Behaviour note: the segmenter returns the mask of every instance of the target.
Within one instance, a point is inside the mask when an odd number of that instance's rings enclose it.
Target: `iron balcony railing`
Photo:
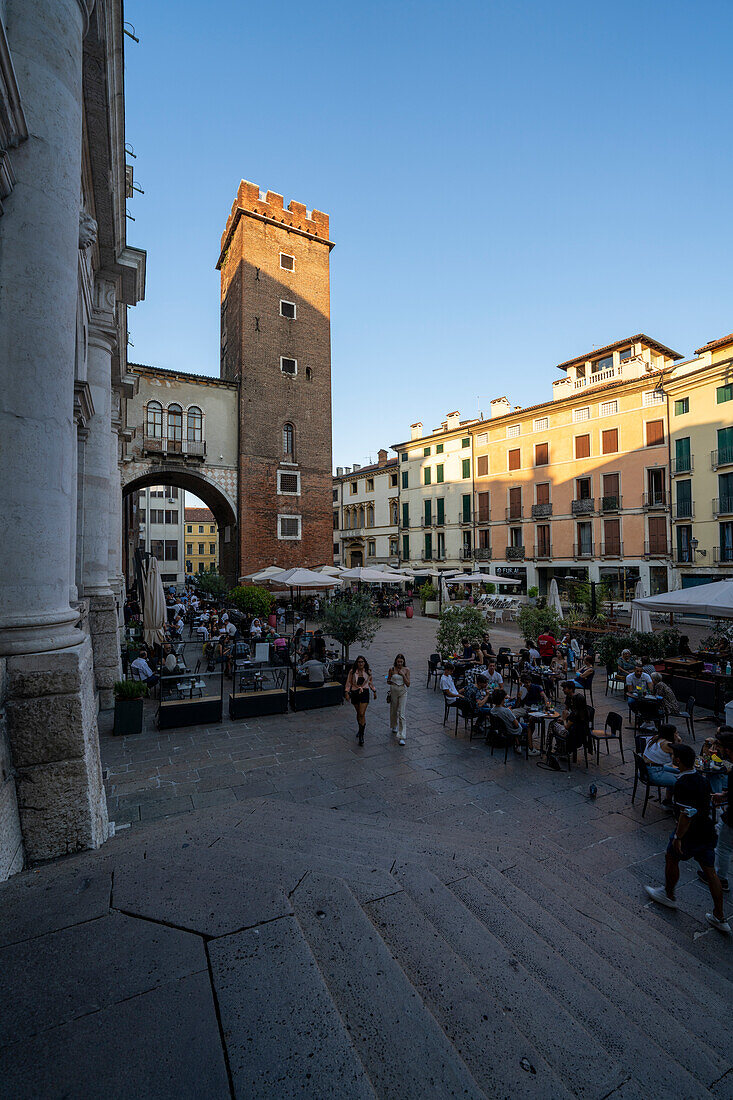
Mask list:
[[[721,466],[733,464],[733,448],[727,447],[711,451],[711,465],[714,470]]]
[[[584,543],[582,544],[575,544],[573,556],[577,559],[582,558],[592,558],[594,555],[594,543]]]
[[[643,507],[647,509],[667,508],[668,498],[666,489],[657,489],[643,494]]]
[[[525,560],[525,546],[508,546],[505,550],[505,556],[506,560]]]
[[[671,467],[673,476],[676,476],[691,473],[694,469],[693,455],[690,455],[685,457],[672,459]]]
[[[606,558],[619,558],[623,556],[623,543],[618,540],[609,540],[602,543],[601,548],[601,557]]]
[[[422,561],[429,561],[433,560],[434,556],[432,552],[423,551],[421,557]]]
[[[600,498],[600,510],[602,513],[617,512],[621,510],[622,504],[622,497],[619,495],[605,495]]]
[[[473,512],[465,512],[462,510],[459,512],[458,523],[464,525],[472,523],[473,517]]]
[[[492,560],[492,551],[490,547],[479,547],[474,550],[474,555],[477,561],[488,561]]]
[[[595,499],[591,497],[589,498],[582,498],[574,499],[571,504],[571,509],[572,515],[586,515],[594,513],[595,509]]]
[[[693,564],[694,560],[693,552],[691,546],[679,546],[675,548],[674,557],[675,562],[679,564]]]
[[[461,550],[461,560],[465,561],[472,560],[474,555],[474,551],[470,548],[463,547]]]
[[[551,544],[541,543],[542,544],[535,545],[533,549],[533,557],[536,559],[548,559],[552,558],[552,549]]]
[[[144,450],[149,453],[166,454],[180,454],[195,457],[206,457],[206,441],[177,440],[158,437],[145,436],[143,440]]]
[[[674,520],[686,520],[694,518],[694,502],[690,500],[688,501],[679,501],[674,504],[672,511]]]
[[[544,518],[552,516],[552,502],[547,502],[545,503],[537,503],[532,505],[531,513],[533,518]]]
[[[715,564],[733,564],[733,547],[715,547],[713,551],[713,559]]]
[[[523,505],[513,505],[505,508],[506,518],[508,520],[519,520],[523,519]]]
[[[671,547],[669,541],[665,539],[655,539],[644,543],[644,557],[667,557],[671,556]]]
[[[713,505],[713,513],[716,515],[726,515],[733,514],[733,497],[728,498],[715,498],[712,503]]]

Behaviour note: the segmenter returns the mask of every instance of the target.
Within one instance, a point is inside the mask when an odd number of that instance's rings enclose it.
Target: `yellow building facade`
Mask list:
[[[187,576],[208,572],[218,572],[218,548],[219,544],[217,526],[212,512],[205,508],[185,508],[184,546],[185,550],[185,570]]]

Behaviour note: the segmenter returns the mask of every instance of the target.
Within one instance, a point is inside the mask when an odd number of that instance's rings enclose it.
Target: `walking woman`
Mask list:
[[[349,672],[345,688],[346,698],[354,705],[357,715],[358,729],[357,738],[360,745],[364,745],[364,735],[366,715],[366,711],[369,701],[370,689],[376,699],[376,693],[373,683],[371,671],[365,657],[360,655],[353,664]]]
[[[410,686],[410,672],[406,665],[406,660],[403,654],[398,653],[388,674],[388,682],[390,690],[390,720],[391,732],[398,735],[399,744],[404,746],[406,737],[405,709],[407,692]]]

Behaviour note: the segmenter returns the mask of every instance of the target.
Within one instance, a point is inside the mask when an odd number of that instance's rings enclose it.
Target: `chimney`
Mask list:
[[[422,436],[423,422],[417,422],[411,425],[411,440],[420,439]]]
[[[351,473],[351,467],[347,467],[344,467],[344,474],[348,475],[349,474]]]
[[[388,451],[382,448],[378,450],[378,466],[382,467],[386,464],[388,456]]]
[[[354,463],[353,465],[353,469],[354,473],[361,469],[361,464]]]
[[[338,477],[342,476],[344,471],[343,467],[340,466],[336,468],[336,476]]]
[[[511,411],[511,406],[506,396],[492,400],[490,404],[490,417],[495,418],[506,414]]]
[[[454,411],[446,414],[446,429],[449,431],[457,429],[460,425],[460,411]]]

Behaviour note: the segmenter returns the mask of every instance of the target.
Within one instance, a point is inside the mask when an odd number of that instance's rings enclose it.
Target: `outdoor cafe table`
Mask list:
[[[539,728],[540,732],[540,753],[544,752],[546,727],[546,722],[560,718],[560,713],[556,711],[538,711],[530,709],[527,712],[527,717],[533,719]]]

